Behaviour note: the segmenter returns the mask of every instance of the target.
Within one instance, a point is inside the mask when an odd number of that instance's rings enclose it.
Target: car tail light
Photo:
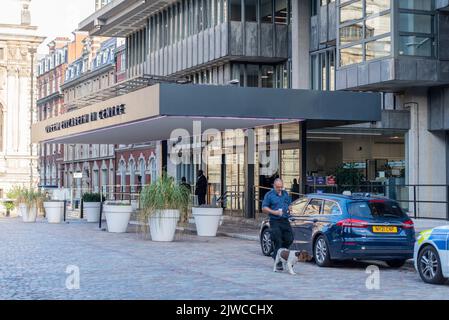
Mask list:
[[[406,221],[402,224],[402,228],[405,229],[413,229],[414,227],[414,222],[412,220],[408,220]]]
[[[368,227],[368,223],[366,221],[355,219],[345,219],[340,221],[335,225],[342,227],[363,228],[367,228]]]

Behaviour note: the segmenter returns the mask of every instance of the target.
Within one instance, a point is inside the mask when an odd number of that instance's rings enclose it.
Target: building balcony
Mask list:
[[[411,86],[416,87],[422,86],[423,87],[437,86],[449,83],[449,61],[412,57],[404,57],[392,58],[379,59],[341,68],[337,70],[336,77],[336,90],[352,90],[375,91],[393,92],[400,91]]]

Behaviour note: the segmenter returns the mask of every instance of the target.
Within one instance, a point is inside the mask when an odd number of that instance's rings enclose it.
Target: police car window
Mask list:
[[[292,215],[298,216],[303,214],[304,209],[307,204],[308,200],[308,198],[306,198],[299,200],[295,201],[292,205]]]
[[[320,214],[323,201],[322,200],[314,199],[312,200],[311,200],[304,213],[304,215],[309,216],[314,215],[318,215]]]
[[[341,211],[337,203],[332,201],[327,201],[327,199],[324,203],[323,214],[326,215],[334,215],[341,214]]]

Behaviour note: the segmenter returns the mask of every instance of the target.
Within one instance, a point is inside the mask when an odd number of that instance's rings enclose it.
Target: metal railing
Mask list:
[[[443,184],[396,184],[375,182],[373,183],[366,183],[359,185],[345,185],[323,186],[316,185],[312,186],[307,186],[308,193],[315,193],[320,192],[341,194],[345,191],[350,191],[354,193],[368,193],[374,195],[384,196],[397,201],[401,205],[404,210],[408,211],[410,215],[416,219],[426,219],[449,220],[449,185]]]

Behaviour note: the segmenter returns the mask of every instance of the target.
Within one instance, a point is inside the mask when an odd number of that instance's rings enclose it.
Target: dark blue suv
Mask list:
[[[314,257],[316,264],[321,267],[331,266],[333,260],[381,260],[386,262],[390,267],[399,268],[409,259],[413,257],[415,238],[415,232],[413,222],[394,200],[366,195],[360,196],[355,195],[350,196],[331,194],[310,194],[293,202],[290,222],[294,233],[294,242],[290,250],[305,250]],[[269,256],[272,251],[271,235],[269,221],[265,220],[262,224],[260,235],[261,246],[263,254]]]

